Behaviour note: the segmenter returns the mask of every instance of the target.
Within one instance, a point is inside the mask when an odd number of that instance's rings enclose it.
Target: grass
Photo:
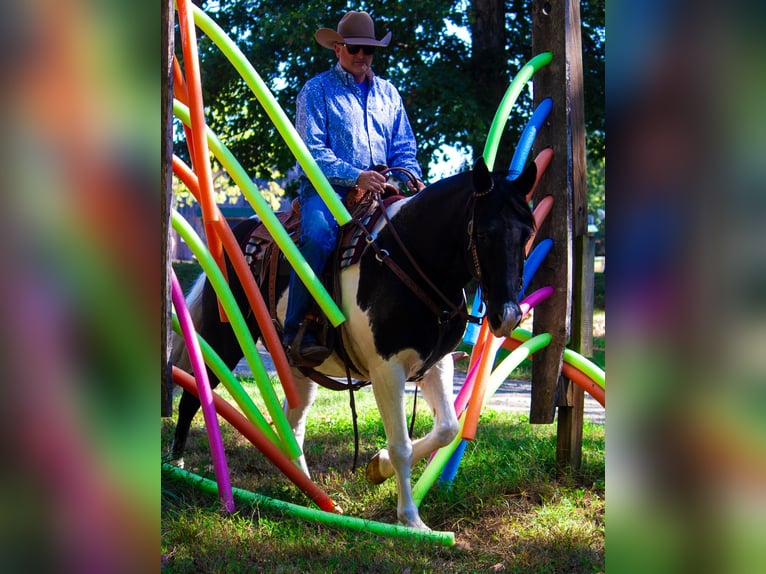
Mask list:
[[[476,441],[469,445],[451,489],[433,488],[421,506],[421,518],[434,529],[455,532],[457,546],[449,548],[336,529],[281,516],[278,511],[240,505],[233,516],[222,514],[218,501],[183,483],[163,478],[161,547],[165,572],[473,572],[504,568],[504,572],[599,572],[604,570],[604,426],[585,424],[582,469],[576,474],[557,475],[555,468],[555,425],[529,425],[526,416],[490,411],[483,412]],[[352,473],[353,437],[347,394],[321,390],[309,419],[305,452],[315,480],[350,516],[395,523],[396,490],[393,478],[380,486],[370,486],[364,479],[364,463],[386,442],[370,388],[357,392],[360,439],[360,467]],[[304,505],[311,503],[250,444],[224,422],[222,428],[233,485],[274,498]],[[213,471],[201,414],[196,417],[186,455],[186,468],[213,479]],[[421,437],[431,425],[425,402],[419,401],[414,434]],[[174,423],[165,419],[162,424],[163,451],[167,451]],[[413,469],[413,485],[423,470],[422,462]],[[256,398],[255,385],[245,382],[245,388]]]

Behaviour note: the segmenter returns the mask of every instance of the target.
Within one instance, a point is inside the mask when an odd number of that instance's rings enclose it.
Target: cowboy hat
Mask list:
[[[319,44],[328,49],[333,49],[335,43],[343,43],[356,45],[388,47],[392,35],[390,31],[380,40],[376,40],[373,20],[367,12],[348,11],[341,19],[337,28],[337,32],[328,28],[320,28],[315,34],[315,38]]]

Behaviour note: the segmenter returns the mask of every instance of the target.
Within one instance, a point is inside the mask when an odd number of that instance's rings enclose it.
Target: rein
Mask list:
[[[407,284],[410,288],[429,308],[437,317],[440,323],[448,321],[457,316],[461,316],[468,320],[468,314],[459,307],[454,305],[428,277],[416,261],[401,239],[395,228],[392,224],[387,212],[384,209],[383,214],[386,221],[396,242],[412,266],[420,277],[442,301],[448,309],[446,310],[440,309],[432,300],[405,272],[388,257],[386,252],[385,262],[400,279]],[[380,198],[376,195],[375,199],[380,203]],[[379,250],[382,252],[386,250]]]
[[[450,300],[430,279],[415,260],[393,225],[379,193],[375,192],[373,197],[380,207],[384,217],[394,239],[415,271],[419,276],[438,297],[447,309],[441,308],[390,256],[388,251],[379,247],[375,240],[365,228],[355,221],[360,226],[366,242],[375,252],[376,259],[380,262],[386,264],[389,268],[429,309],[437,318],[440,324],[447,322],[457,316],[474,323],[479,323],[480,319],[469,314]],[[478,257],[475,251],[475,244],[472,240],[473,214],[473,200],[471,204],[471,218],[469,222],[469,245],[473,247],[474,259],[474,264],[478,272]],[[396,170],[408,172],[402,168],[389,168],[388,172]],[[413,175],[408,174],[411,180]]]

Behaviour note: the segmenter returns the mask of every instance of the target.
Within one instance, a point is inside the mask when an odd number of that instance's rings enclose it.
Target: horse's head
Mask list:
[[[517,179],[510,181],[502,174],[490,174],[484,161],[480,159],[473,170],[473,182],[475,198],[470,255],[474,272],[477,277],[487,304],[487,317],[491,331],[496,336],[509,336],[522,318],[518,302],[525,258],[525,246],[533,230],[534,220],[525,196],[533,186],[536,176],[536,167],[533,161]]]

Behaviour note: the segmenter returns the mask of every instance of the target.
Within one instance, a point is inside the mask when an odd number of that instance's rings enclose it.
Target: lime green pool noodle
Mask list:
[[[281,449],[290,458],[296,458],[301,455],[301,450],[283,411],[256,347],[248,327],[225,278],[211,255],[200,238],[188,223],[176,210],[172,210],[171,215],[172,226],[187,244],[197,258],[216,292],[232,327],[242,348],[245,357],[250,367],[259,390],[282,443]]]
[[[605,371],[588,359],[572,349],[566,348],[563,354],[564,361],[579,370],[591,379],[596,384],[605,389]],[[520,341],[527,341],[531,336],[531,332],[518,328],[512,332],[511,338]]]
[[[192,7],[195,23],[219,48],[239,73],[257,98],[318,192],[339,224],[344,225],[351,220],[351,216],[310,153],[291,122],[263,80],[238,47],[208,15],[197,6]]]
[[[518,367],[525,359],[542,348],[550,344],[552,337],[549,333],[544,333],[531,338],[515,349],[499,364],[495,368],[490,375],[485,395],[483,401],[482,408],[486,407],[489,401],[512,371]]]
[[[326,290],[313,270],[305,260],[297,247],[275,215],[270,206],[262,196],[244,169],[230,151],[208,127],[207,132],[207,139],[211,150],[227,171],[246,197],[284,254],[286,258],[330,321],[335,327],[345,321],[345,317]],[[185,105],[174,99],[174,113],[185,125],[190,126],[189,110]]]
[[[465,420],[465,411],[461,414],[460,421],[460,427],[458,432],[454,439],[447,445],[439,449],[425,469],[412,489],[413,499],[416,506],[419,507],[427,493],[436,482],[448,462],[463,439],[462,437]]]
[[[534,74],[538,70],[552,61],[552,52],[544,52],[532,58],[516,75],[507,89],[499,105],[490,128],[483,153],[483,158],[489,170],[492,171],[497,153],[497,149],[508,117],[520,93],[524,86]]]
[[[232,488],[233,496],[241,502],[284,512],[287,515],[328,526],[349,530],[361,531],[383,536],[416,540],[448,546],[454,546],[455,540],[453,532],[421,530],[398,525],[390,524],[328,512],[274,499],[235,487]],[[162,472],[170,476],[193,484],[208,494],[217,495],[218,487],[215,481],[208,479],[166,463],[162,463]]]
[[[206,364],[213,372],[231,395],[246,417],[253,424],[276,446],[281,449],[282,443],[277,435],[265,419],[258,408],[244,389],[236,377],[223,361],[202,336],[197,333],[196,335]],[[180,324],[174,312],[172,318],[173,330],[180,334]]]
[[[570,349],[565,349],[564,354],[564,361],[576,368],[585,374],[594,382],[602,388],[605,389],[605,371],[588,359],[575,351]]]
[[[509,354],[493,371],[488,382],[482,406],[483,409],[510,372],[531,354],[550,343],[551,335],[546,333],[537,336],[525,342]],[[413,488],[413,501],[419,507],[424,497],[435,483],[462,440],[465,418],[465,410],[460,417],[460,430],[451,443],[439,449],[423,472]]]

